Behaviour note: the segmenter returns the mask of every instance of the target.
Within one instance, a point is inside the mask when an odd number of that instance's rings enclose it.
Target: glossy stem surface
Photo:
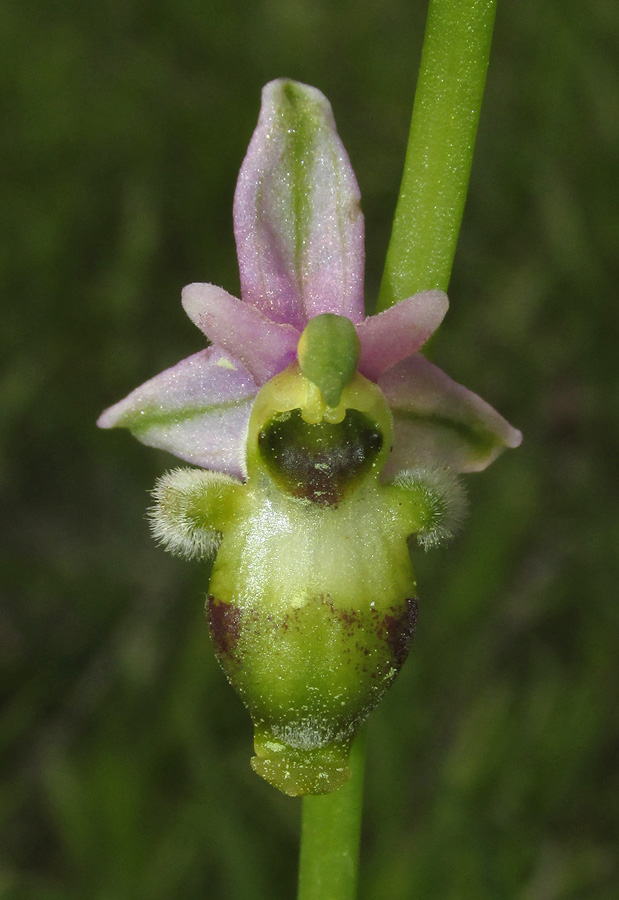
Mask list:
[[[464,208],[487,69],[497,0],[430,0],[423,48],[403,177],[377,307],[380,311],[417,292],[432,288],[447,289]]]
[[[351,778],[341,789],[325,795],[303,797],[302,802],[302,818],[298,900],[353,900],[356,896],[361,826],[365,744],[364,735],[360,734],[355,740],[350,756]]]

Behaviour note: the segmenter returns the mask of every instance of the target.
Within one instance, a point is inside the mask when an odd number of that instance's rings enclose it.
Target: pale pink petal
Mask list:
[[[368,317],[357,329],[361,344],[361,357],[359,366],[360,372],[370,379],[376,381],[383,372],[398,362],[410,356],[421,347],[441,323],[448,309],[448,298],[441,290],[429,290],[417,294],[400,302],[375,316]]]
[[[395,435],[394,446],[385,474],[392,474],[420,463],[435,465],[447,465],[457,471],[468,472],[484,470],[506,447],[516,448],[521,442],[522,435],[480,397],[454,381],[420,354],[415,354],[384,373],[378,381],[393,414]]]
[[[221,288],[210,284],[193,283],[185,287],[182,292],[183,307],[190,318],[213,343],[224,349],[241,362],[260,386],[280,372],[296,359],[296,351],[300,333],[292,326],[274,322],[258,309],[233,297]]]
[[[217,347],[210,347],[182,361],[151,379],[102,414],[97,423],[101,428],[126,427],[144,444],[166,450],[187,461],[203,467],[241,476],[245,474],[245,440],[250,413],[257,390],[254,380],[241,363]]]
[[[234,206],[234,218],[243,300],[257,307],[277,322],[291,324],[302,330],[308,319],[326,311],[347,316],[356,324],[363,320],[364,229],[359,190],[349,159],[337,133],[330,105],[319,90],[294,82],[279,79],[268,84],[263,90],[260,117],[238,178]]]

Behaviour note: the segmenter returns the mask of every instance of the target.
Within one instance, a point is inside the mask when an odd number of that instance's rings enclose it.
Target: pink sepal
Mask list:
[[[358,186],[348,156],[338,135],[329,102],[317,88],[278,79],[263,88],[260,116],[239,174],[234,203],[234,224],[243,300],[257,307],[276,322],[292,324],[301,330],[310,318],[325,312],[348,316],[356,325],[363,320],[364,226]]]
[[[386,471],[388,475],[421,463],[436,466],[446,465],[460,472],[483,471],[504,449],[518,447],[523,435],[480,397],[454,381],[441,370],[417,353],[385,372],[378,380],[393,414],[395,435],[394,446]]]
[[[151,379],[136,389],[123,400],[103,412],[97,423],[101,428],[126,427],[144,444],[165,450],[195,465],[238,476],[245,475],[245,437],[252,405],[258,388],[251,375],[240,362],[218,348],[211,347],[189,357]]]

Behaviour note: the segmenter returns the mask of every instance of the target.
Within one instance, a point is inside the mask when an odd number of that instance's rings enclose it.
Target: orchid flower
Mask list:
[[[241,280],[241,300],[210,284],[192,284],[183,289],[182,306],[213,344],[152,379],[100,416],[101,427],[127,426],[142,442],[167,450],[201,468],[176,470],[158,480],[151,517],[154,535],[172,552],[201,557],[216,554],[207,606],[210,630],[220,664],[251,712],[255,728],[254,770],[291,795],[333,791],[347,779],[347,757],[355,732],[395,678],[408,653],[417,615],[416,584],[405,539],[413,533],[426,548],[450,535],[462,512],[463,498],[454,473],[484,469],[504,447],[517,447],[522,436],[483,400],[449,378],[418,352],[446,315],[448,300],[441,290],[425,290],[374,316],[364,317],[364,231],[358,186],[325,97],[314,88],[280,79],[264,87],[261,115],[239,175],[234,204],[234,222]]]

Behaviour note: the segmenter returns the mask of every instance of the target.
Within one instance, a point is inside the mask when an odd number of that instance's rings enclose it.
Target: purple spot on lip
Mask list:
[[[395,664],[399,670],[406,659],[415,630],[418,616],[418,604],[416,598],[406,598],[405,603],[405,609],[397,616],[386,614],[383,619],[383,626],[385,630],[385,641],[394,659]]]
[[[207,616],[211,637],[219,655],[228,656],[233,656],[240,633],[240,627],[241,611],[235,606],[229,603],[217,601],[214,596],[209,595],[207,602]]]

